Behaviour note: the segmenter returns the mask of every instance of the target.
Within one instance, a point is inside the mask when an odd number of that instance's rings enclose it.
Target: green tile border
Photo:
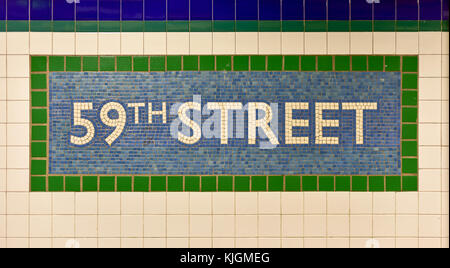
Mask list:
[[[191,191],[196,192],[224,192],[241,191],[245,192],[276,191],[320,191],[324,192],[343,191],[375,192],[380,191],[418,191],[418,56],[356,55],[358,56],[338,55],[317,56],[313,55],[250,55],[228,56],[216,55],[142,56],[30,56],[30,94],[31,98],[30,113],[31,120],[30,127],[30,191],[37,192],[78,191],[93,192],[167,192]],[[72,175],[48,174],[48,136],[48,77],[50,72],[66,72],[64,71],[103,72],[122,72],[211,71],[259,71],[308,72],[325,71],[340,72],[359,71],[382,72],[401,72],[401,175],[342,175],[322,174],[300,175],[165,175]]]

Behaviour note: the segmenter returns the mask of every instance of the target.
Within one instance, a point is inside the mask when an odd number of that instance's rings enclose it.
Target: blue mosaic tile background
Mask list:
[[[49,75],[50,100],[49,125],[49,174],[212,174],[268,175],[275,174],[286,174],[387,175],[401,175],[400,148],[400,73],[394,72],[185,72],[115,73],[98,72],[92,73],[53,73]],[[255,145],[249,145],[246,126],[244,139],[230,138],[227,145],[220,145],[220,139],[202,139],[194,145],[184,145],[169,135],[170,123],[177,117],[169,114],[170,107],[173,103],[192,101],[193,95],[202,95],[202,106],[209,102],[254,102],[279,103],[278,128],[279,146],[273,149],[259,149],[259,137]],[[340,128],[324,128],[324,136],[338,136],[340,145],[314,145],[314,104],[316,102],[378,102],[378,111],[364,111],[364,145],[355,145],[355,111],[324,111],[324,119],[340,119]],[[108,101],[117,101],[125,105],[132,102],[153,102],[155,111],[161,109],[160,102],[167,102],[168,124],[162,124],[161,116],[154,116],[152,126],[147,123],[147,108],[141,109],[139,126],[134,124],[134,110],[127,108],[127,124],[120,138],[110,147],[103,140],[114,130],[102,124],[99,118],[100,107]],[[307,145],[286,145],[284,141],[284,102],[309,102],[310,110],[294,112],[294,119],[310,119],[310,128],[294,128],[294,136],[308,135],[311,142]],[[68,144],[70,135],[84,136],[85,131],[80,127],[72,127],[72,102],[93,102],[94,110],[82,112],[82,117],[91,120],[96,128],[96,136],[88,146],[79,147]],[[210,115],[202,115],[203,121]]]

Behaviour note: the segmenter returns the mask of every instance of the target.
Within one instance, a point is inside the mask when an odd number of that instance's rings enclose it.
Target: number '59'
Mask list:
[[[110,146],[122,133],[124,129],[126,122],[126,112],[124,107],[120,103],[114,102],[104,104],[100,112],[100,118],[103,124],[110,127],[115,127],[114,131],[107,137],[106,136],[105,140]],[[81,146],[87,144],[94,138],[95,134],[95,128],[93,124],[90,120],[81,117],[81,112],[84,110],[93,110],[93,104],[88,102],[83,103],[73,103],[73,110],[74,126],[80,126],[86,128],[86,134],[82,137],[71,135],[70,137],[70,141],[72,144]],[[118,115],[118,119],[113,119],[109,117],[109,112],[113,110],[117,111]]]

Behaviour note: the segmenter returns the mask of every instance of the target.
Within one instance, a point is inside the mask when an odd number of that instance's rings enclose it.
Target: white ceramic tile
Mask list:
[[[449,79],[447,78],[442,78],[441,81],[441,94],[442,100],[449,100]]]
[[[282,43],[282,54],[289,55],[289,54],[294,55],[303,54],[304,52],[304,33],[288,32],[283,32],[281,33]]]
[[[8,55],[6,61],[7,59],[7,76],[10,77],[25,77],[23,78],[29,77],[29,56],[27,55]]]
[[[441,88],[442,86],[442,82],[441,78],[427,78],[421,77],[419,80],[419,99],[422,100],[440,100],[442,96]]]
[[[6,124],[0,124],[0,146],[5,146],[7,141],[6,136],[6,132],[7,134],[6,129],[7,129]]]
[[[195,32],[191,33],[190,34],[190,54],[193,55],[208,55],[212,54],[213,46],[213,38],[212,33],[204,33]]]
[[[236,32],[236,54],[258,54],[258,33],[250,32]]]
[[[274,192],[260,192],[262,193],[258,193],[258,213],[261,214],[280,214],[281,210],[281,197],[280,193]]]
[[[6,123],[7,121],[7,116],[6,112],[7,108],[7,102],[5,101],[0,101],[0,123]]]
[[[91,237],[97,237],[97,215],[77,215],[75,218],[75,237],[84,237],[82,238]]]
[[[254,228],[257,226],[258,218],[256,215],[237,215],[236,218],[236,237],[256,237],[257,235],[257,228]]]
[[[30,193],[30,214],[35,215],[50,215],[52,212],[52,193],[48,192],[34,192]]]
[[[164,31],[164,33],[144,33],[144,54],[147,55],[162,55],[166,54],[167,48],[167,35]]]
[[[443,216],[429,215],[420,215],[419,218],[419,236],[422,237],[440,237],[441,233],[441,217]]]
[[[123,32],[125,33],[121,33],[121,54],[124,55],[143,55],[144,53],[144,34],[142,33],[127,33]]]
[[[441,48],[442,49],[441,53],[447,55],[449,54],[449,32],[442,32],[441,39],[442,43]]]
[[[373,36],[371,32],[365,33],[367,32],[352,32],[350,36],[351,52],[351,54],[372,54],[373,52],[373,39],[372,41]]]
[[[7,155],[8,159],[7,164],[7,168],[20,169],[28,169],[29,167],[29,147],[22,146],[20,147],[16,146],[18,147],[7,147]]]
[[[6,62],[7,57],[3,55],[0,55],[0,77],[6,77],[6,76],[7,60]]]
[[[7,46],[6,37],[7,36],[6,32],[1,32],[0,35],[0,54],[6,54],[6,44]]]
[[[391,237],[395,236],[395,215],[377,215],[373,216],[373,235],[376,236],[387,237]]]
[[[419,165],[419,169],[421,168],[425,168],[429,169],[430,168],[441,168],[441,148],[439,147],[433,147],[419,146],[419,160],[418,158]]]
[[[143,199],[143,193],[129,193],[123,192],[125,193],[121,193],[121,214],[130,215],[139,215],[143,214],[143,208],[144,204]]]
[[[374,54],[395,54],[396,48],[396,34],[393,32],[374,32],[373,34],[374,50]]]
[[[414,192],[402,192],[400,193],[396,193],[396,210],[397,214],[418,214],[418,193]]]
[[[439,68],[435,68],[440,65],[441,60],[441,56],[439,55],[419,55],[419,76],[422,77],[441,77],[441,69]]]
[[[200,193],[194,192],[190,194],[190,213],[193,214],[211,214],[212,212],[212,197],[211,193]]]
[[[189,220],[189,216],[185,215],[168,215],[167,218],[167,237],[188,237],[189,235],[189,223],[188,225]]]
[[[419,46],[419,36],[418,32],[397,32],[396,35],[396,53],[399,54],[418,54],[419,50],[418,48]]]
[[[120,237],[121,225],[121,219],[119,215],[98,215],[98,233],[99,237]]]
[[[0,78],[0,100],[6,100],[7,94],[6,96],[7,90],[7,85],[6,80],[7,82],[6,78]]]
[[[99,41],[98,49],[98,53],[101,55],[116,55],[120,54],[121,50],[121,37],[120,33],[98,33],[98,43]]]
[[[27,169],[9,169],[6,174],[7,178],[7,191],[22,192],[28,192],[29,190],[29,170]],[[20,153],[22,153],[22,161],[24,161],[24,155],[26,159],[25,153],[28,153],[28,150],[24,150],[18,153],[19,157],[21,156]],[[14,159],[10,160],[8,155],[8,161],[12,161],[12,160],[16,161]]]
[[[442,123],[449,123],[449,102],[447,101],[443,101],[441,102],[442,104]]]
[[[100,215],[107,214],[111,215],[114,214],[120,214],[121,208],[121,193],[117,192],[110,193],[104,192],[106,193],[99,193],[98,196],[98,206],[99,206],[98,210]]]
[[[234,237],[235,233],[235,216],[233,215],[214,215],[213,218],[213,237]]]
[[[97,193],[83,192],[81,193],[76,193],[75,198],[75,213],[77,214],[81,214],[90,215],[88,214],[96,215],[98,211],[98,207],[97,203],[98,195]]]
[[[178,33],[171,32],[167,33],[167,54],[172,55],[178,55],[189,54],[189,33]]]
[[[192,237],[211,237],[212,235],[212,216],[210,215],[190,215],[189,220],[189,236]]]
[[[395,214],[396,210],[395,203],[395,197],[396,197],[394,192],[374,192],[373,195],[373,213],[376,214]]]
[[[441,54],[442,41],[441,40],[441,32],[419,32],[419,53],[422,54]]]
[[[74,55],[75,53],[75,33],[62,33],[56,32],[54,33],[53,34],[53,47],[52,47],[54,56],[55,55]],[[102,51],[101,49],[100,52]]]
[[[37,55],[47,55],[52,53],[52,38],[53,34],[48,32],[30,32],[30,54]]]
[[[164,192],[158,193],[160,192],[154,192],[150,193],[144,193],[144,214],[166,214],[166,193]]]
[[[6,190],[6,180],[7,182],[6,175],[6,169],[0,169],[0,192],[5,192]]]
[[[313,193],[309,192],[305,192],[304,195],[304,213],[307,214],[324,214],[326,213],[327,205],[327,199],[326,201],[327,193],[325,192]]]
[[[236,33],[234,32],[214,32],[213,35],[213,54],[220,55],[230,55],[235,54],[236,48]]]
[[[327,199],[326,197],[327,204],[326,209],[327,207],[327,214],[348,214],[350,209],[350,194],[347,192],[336,192],[332,193],[327,193]]]
[[[350,33],[340,32],[328,32],[328,41],[327,39],[328,45],[328,54],[349,54],[350,50]]]
[[[30,44],[29,33],[27,32],[7,32],[7,53],[10,55],[25,55],[29,53],[30,49],[29,50]]]
[[[182,193],[169,192],[168,191],[166,200],[167,204],[167,214],[188,214],[189,212],[189,194],[188,192]]]
[[[57,237],[72,238],[75,236],[75,216],[71,215],[54,215],[52,218],[52,231],[53,237]]]
[[[5,147],[0,147],[0,168],[2,169],[6,169],[7,165],[7,148]]]
[[[98,33],[76,33],[75,40],[76,47],[75,51],[77,55],[96,55],[98,52]]]
[[[357,237],[366,236],[368,237],[373,235],[373,217],[368,215],[350,215],[350,236],[353,237]]]
[[[8,146],[28,146],[30,142],[30,138],[29,134],[30,126],[27,124],[10,124],[7,129],[7,142]]]
[[[19,238],[28,237],[29,233],[29,220],[28,215],[7,215],[7,237],[15,238]]]
[[[441,71],[442,69],[441,73],[442,77],[449,77],[449,57],[448,55],[444,55],[440,57],[442,62],[441,61],[442,66]]]
[[[261,32],[257,35],[259,35],[259,54],[265,55],[264,54],[270,55],[273,54],[281,54],[281,45],[282,41],[281,36],[281,32]]]
[[[350,225],[350,217],[346,215],[329,215],[331,216],[327,216],[327,235],[330,237],[348,237],[349,235]]]
[[[320,33],[316,32],[312,33],[308,32],[304,34],[305,50],[305,54],[317,54],[322,55],[327,53],[327,33]]]
[[[68,215],[75,214],[75,194],[73,193],[66,193],[54,192],[52,198],[52,208],[53,214],[62,215]]]
[[[142,237],[143,235],[143,216],[141,215],[122,215],[121,218],[121,236],[124,237]]]
[[[428,214],[441,214],[441,193],[437,192],[423,192],[419,193],[419,212],[421,215]]]
[[[6,114],[7,112],[7,122],[10,123],[29,123],[29,113],[27,112],[29,108],[29,102],[27,101],[9,101],[7,107]]]
[[[441,123],[441,110],[442,112],[441,106],[441,102],[437,101],[419,101],[419,108],[420,106],[419,113],[419,122],[422,123]]]
[[[29,100],[30,96],[28,95],[30,95],[29,90],[30,92],[29,78],[7,78],[6,85],[6,89],[7,99],[10,100]]]
[[[327,219],[325,215],[305,215],[303,219],[304,221],[304,237],[322,237],[326,236],[326,228],[327,226],[326,221]]]
[[[234,200],[235,194],[232,192],[216,192],[218,193],[213,193],[212,197],[213,209],[213,214],[234,214],[235,212],[235,208],[234,203],[235,205],[235,198]]]
[[[52,233],[51,232],[51,226],[52,216],[50,215],[34,215],[30,216],[30,237],[35,237],[39,238],[46,237],[51,237]]]
[[[6,209],[7,214],[12,215],[20,215],[28,214],[29,212],[29,193],[8,192],[6,196],[6,202],[7,208]]]
[[[419,134],[418,132],[419,145],[437,146],[441,144],[441,125],[439,124],[419,124]]]
[[[353,214],[371,214],[372,212],[373,206],[373,202],[372,193],[368,193],[350,192],[350,213]]]
[[[164,215],[148,215],[144,216],[144,236],[147,237],[165,237],[166,233],[166,216]]]

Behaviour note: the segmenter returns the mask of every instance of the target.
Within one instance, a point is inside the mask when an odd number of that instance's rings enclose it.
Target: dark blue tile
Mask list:
[[[76,4],[76,20],[84,21],[89,20],[89,21],[93,20],[97,20],[97,0],[80,0],[78,4]]]
[[[74,20],[75,8],[75,4],[73,3],[68,3],[65,1],[53,1],[53,20]]]
[[[6,18],[6,0],[0,0],[0,20],[5,20]]]
[[[441,20],[441,0],[427,0],[425,1],[420,1],[420,20]],[[443,0],[446,1],[448,0]]]
[[[280,20],[281,14],[281,1],[279,0],[260,0],[259,7],[259,19],[262,20]]]
[[[379,1],[381,2],[379,3],[374,4],[374,20],[395,20],[395,0],[387,0],[383,1]]]
[[[326,20],[326,0],[305,0],[305,20]]]
[[[443,0],[442,5],[442,19],[445,20],[449,20],[449,2],[447,0]]]
[[[116,21],[120,20],[120,0],[99,0],[99,20],[106,21]]]
[[[418,18],[418,5],[417,1],[407,0],[397,0],[397,20],[417,20]]]
[[[188,20],[189,18],[189,0],[167,0],[168,2],[168,12],[167,12],[169,21],[170,20]]]
[[[236,0],[236,19],[239,20],[258,20],[258,0]]]
[[[28,13],[29,15],[28,0],[9,0],[7,4],[7,18],[10,20],[28,20],[29,18]]]
[[[349,4],[349,0],[328,0],[328,19],[331,20],[349,20],[350,8]]]
[[[52,0],[31,0],[30,3],[31,4],[30,11],[30,19],[33,20],[51,20],[51,10]]]
[[[212,0],[190,0],[190,19],[193,20],[212,20]]]
[[[369,3],[367,3],[371,1],[363,0],[352,0],[351,3],[351,19],[354,20],[372,20],[372,13],[373,5],[375,4]]]
[[[145,11],[144,9],[145,20],[166,20],[166,0],[145,0]]]
[[[283,0],[282,3],[282,19],[285,20],[303,20],[303,1],[295,0]]]
[[[144,5],[143,0],[122,0],[122,20],[143,20],[143,9]]]
[[[235,0],[214,0],[213,9],[213,14],[214,20],[234,20],[235,18]]]

